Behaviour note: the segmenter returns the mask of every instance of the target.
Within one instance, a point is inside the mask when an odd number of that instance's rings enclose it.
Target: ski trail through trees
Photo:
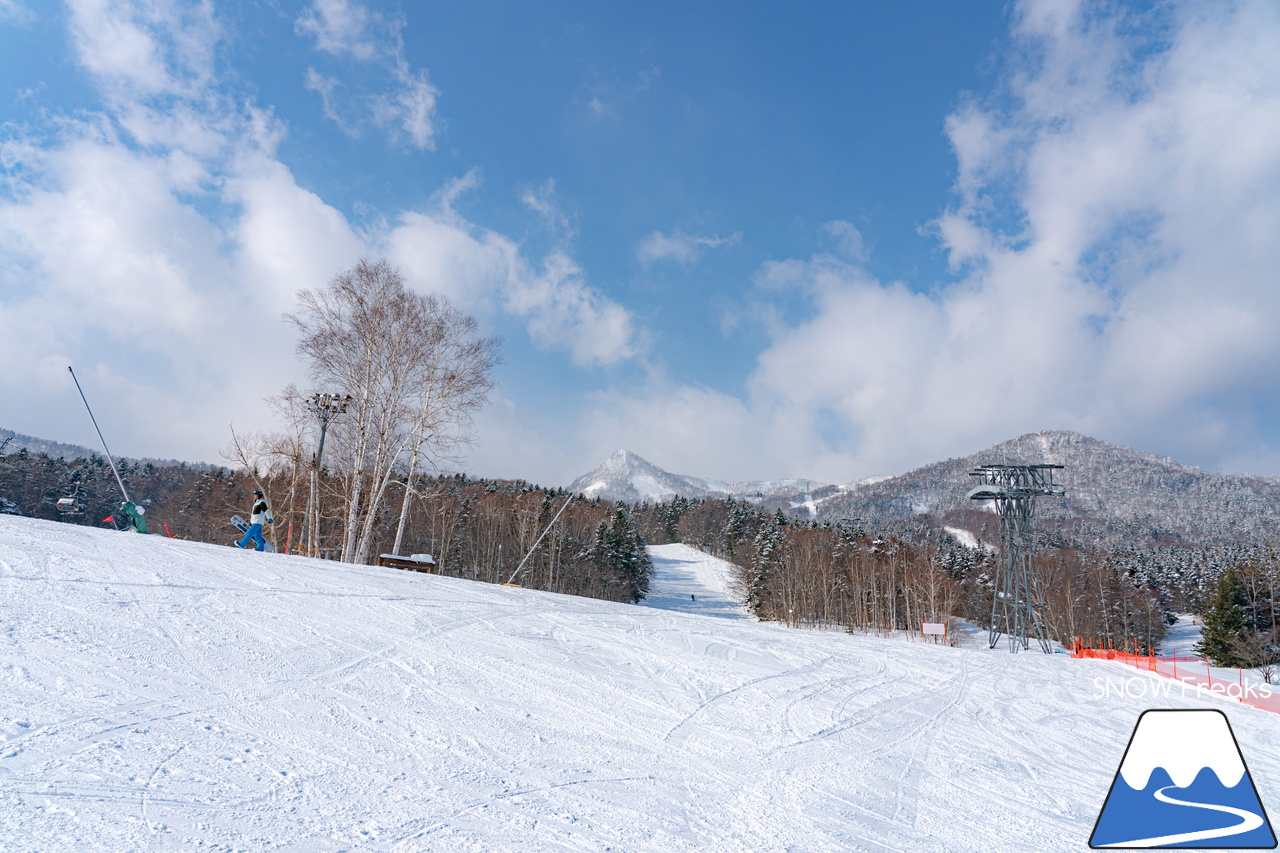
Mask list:
[[[641,603],[647,606],[676,612],[733,619],[753,619],[736,590],[735,565],[683,544],[669,544],[648,547],[654,569],[648,593]]]

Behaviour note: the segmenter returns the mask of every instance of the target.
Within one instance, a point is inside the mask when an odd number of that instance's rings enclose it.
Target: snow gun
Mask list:
[[[134,504],[128,494],[122,479],[107,446],[103,436],[72,367],[68,366],[69,371],[84,403],[102,444],[110,467],[116,478],[124,499],[121,509],[125,512],[135,530],[140,533],[146,533],[146,524],[143,515],[143,509]]]

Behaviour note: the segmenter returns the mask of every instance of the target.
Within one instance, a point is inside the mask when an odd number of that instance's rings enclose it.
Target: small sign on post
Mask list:
[[[923,622],[921,631],[922,635],[922,639],[929,636],[942,636],[944,644],[946,644],[947,627],[947,623]]]

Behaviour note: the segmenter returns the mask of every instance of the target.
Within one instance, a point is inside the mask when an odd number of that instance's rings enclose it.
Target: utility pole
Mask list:
[[[1002,634],[1007,635],[1011,654],[1029,648],[1030,637],[1035,636],[1046,655],[1050,650],[1040,586],[1032,564],[1032,522],[1036,497],[1045,496],[1063,497],[1066,491],[1053,483],[1053,471],[1064,467],[1056,464],[1016,465],[986,464],[969,473],[981,479],[981,484],[969,491],[968,498],[975,500],[994,500],[1000,520],[1001,543],[995,578],[989,644],[994,649]]]
[[[329,424],[336,416],[345,413],[352,399],[350,395],[325,394],[315,393],[307,407],[318,417],[320,428],[318,447],[313,459],[306,517],[307,534],[306,539],[306,551],[308,556],[315,557],[319,556],[319,473],[326,435]]]

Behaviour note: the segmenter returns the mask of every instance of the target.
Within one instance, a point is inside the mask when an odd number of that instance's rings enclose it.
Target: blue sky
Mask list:
[[[217,461],[231,431],[275,428],[263,398],[305,377],[281,318],[299,287],[317,287],[362,256],[389,258],[416,288],[441,291],[506,340],[498,386],[463,467],[475,473],[564,484],[623,446],[673,471],[733,480],[801,476],[831,482],[902,471],[1038,429],[1070,428],[1217,470],[1280,474],[1280,433],[1275,426],[1280,202],[1280,15],[1272,2],[1123,4],[1033,0],[1010,4],[940,2],[620,4],[578,3],[170,2],[166,0],[0,0],[0,351],[0,427],[90,445],[95,437],[64,370],[74,363],[116,453]]]

